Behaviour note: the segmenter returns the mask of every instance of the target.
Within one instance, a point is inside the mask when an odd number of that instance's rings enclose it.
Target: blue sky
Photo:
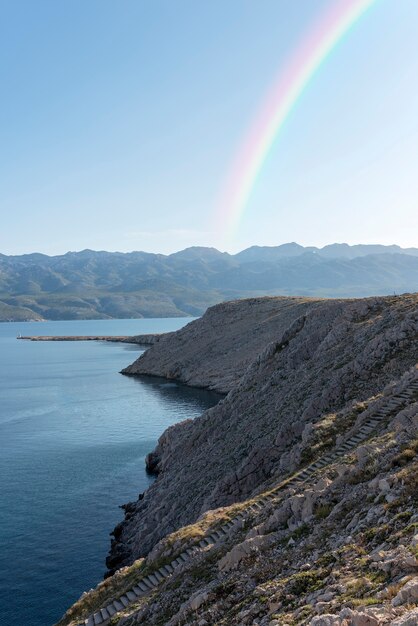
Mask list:
[[[10,254],[38,251],[53,254],[85,248],[169,252],[191,245],[219,245],[223,233],[217,233],[214,213],[220,193],[239,145],[273,79],[320,13],[330,6],[330,0],[212,0],[208,2],[189,0],[73,0],[0,0],[0,207],[1,213],[0,252]],[[324,245],[338,240],[353,243],[393,243],[418,247],[418,4],[417,0],[379,0],[338,45],[305,91],[280,134],[258,180],[238,229],[227,245],[232,252],[254,244],[271,246],[293,240],[306,245]]]

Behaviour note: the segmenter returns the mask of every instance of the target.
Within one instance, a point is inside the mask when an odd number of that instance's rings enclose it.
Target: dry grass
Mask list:
[[[75,623],[87,618],[91,613],[108,604],[122,595],[132,587],[145,573],[144,563],[144,559],[139,559],[131,566],[121,569],[111,577],[103,581],[93,590],[74,603],[62,619],[58,622],[56,626],[68,626],[74,622]]]

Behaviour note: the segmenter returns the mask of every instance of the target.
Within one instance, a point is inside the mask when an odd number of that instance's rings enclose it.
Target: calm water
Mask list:
[[[0,323],[0,625],[11,626],[51,626],[81,594],[101,580],[110,543],[109,532],[123,517],[119,505],[134,499],[151,483],[144,470],[144,459],[164,429],[179,420],[197,416],[219,399],[215,394],[191,389],[159,379],[137,379],[120,375],[118,371],[140,355],[139,346],[93,342],[29,342],[16,340],[17,334],[74,335],[123,335],[174,330],[189,322],[189,319],[82,321],[34,323]]]

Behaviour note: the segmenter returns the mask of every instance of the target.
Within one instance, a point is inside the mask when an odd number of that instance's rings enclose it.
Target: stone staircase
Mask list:
[[[252,512],[256,512],[264,508],[268,504],[281,498],[284,490],[310,484],[314,479],[317,471],[333,463],[346,455],[369,437],[384,420],[398,412],[418,397],[418,379],[411,382],[404,390],[392,396],[384,407],[377,410],[362,424],[358,430],[332,452],[321,457],[279,484],[267,494],[255,498],[250,505],[214,531],[212,531],[193,547],[184,551],[171,562],[142,578],[128,591],[105,607],[91,615],[77,626],[106,626],[112,617],[155,589],[177,569],[187,562],[194,556],[209,546],[213,546],[230,535],[233,527],[241,527],[242,523]]]

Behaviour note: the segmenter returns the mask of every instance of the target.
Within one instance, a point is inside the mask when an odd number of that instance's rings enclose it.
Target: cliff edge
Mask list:
[[[365,400],[417,363],[417,295],[408,296],[351,300],[316,300],[293,298],[263,298],[232,302],[213,307],[200,319],[154,345],[129,369],[129,373],[154,374],[178,379],[188,383],[230,392],[220,403],[193,421],[185,421],[171,427],[164,432],[153,455],[158,478],[138,502],[130,504],[125,521],[117,527],[107,563],[110,571],[145,555],[163,536],[193,521],[205,511],[248,498],[294,467],[298,460],[297,444],[308,424],[313,424],[322,414],[336,412],[351,402]]]
[[[200,319],[156,343],[126,371],[130,374],[161,375],[229,393],[215,406],[196,419],[179,423],[164,432],[153,455],[158,478],[137,502],[127,504],[125,520],[115,529],[108,564],[110,573],[119,570],[72,608],[59,624],[76,624],[77,615],[88,621],[89,610],[96,610],[94,619],[115,624],[260,625],[311,624],[315,626],[347,626],[391,624],[409,626],[418,623],[414,602],[418,601],[417,505],[418,397],[418,294],[351,300],[316,300],[296,298],[259,298],[215,306]]]

